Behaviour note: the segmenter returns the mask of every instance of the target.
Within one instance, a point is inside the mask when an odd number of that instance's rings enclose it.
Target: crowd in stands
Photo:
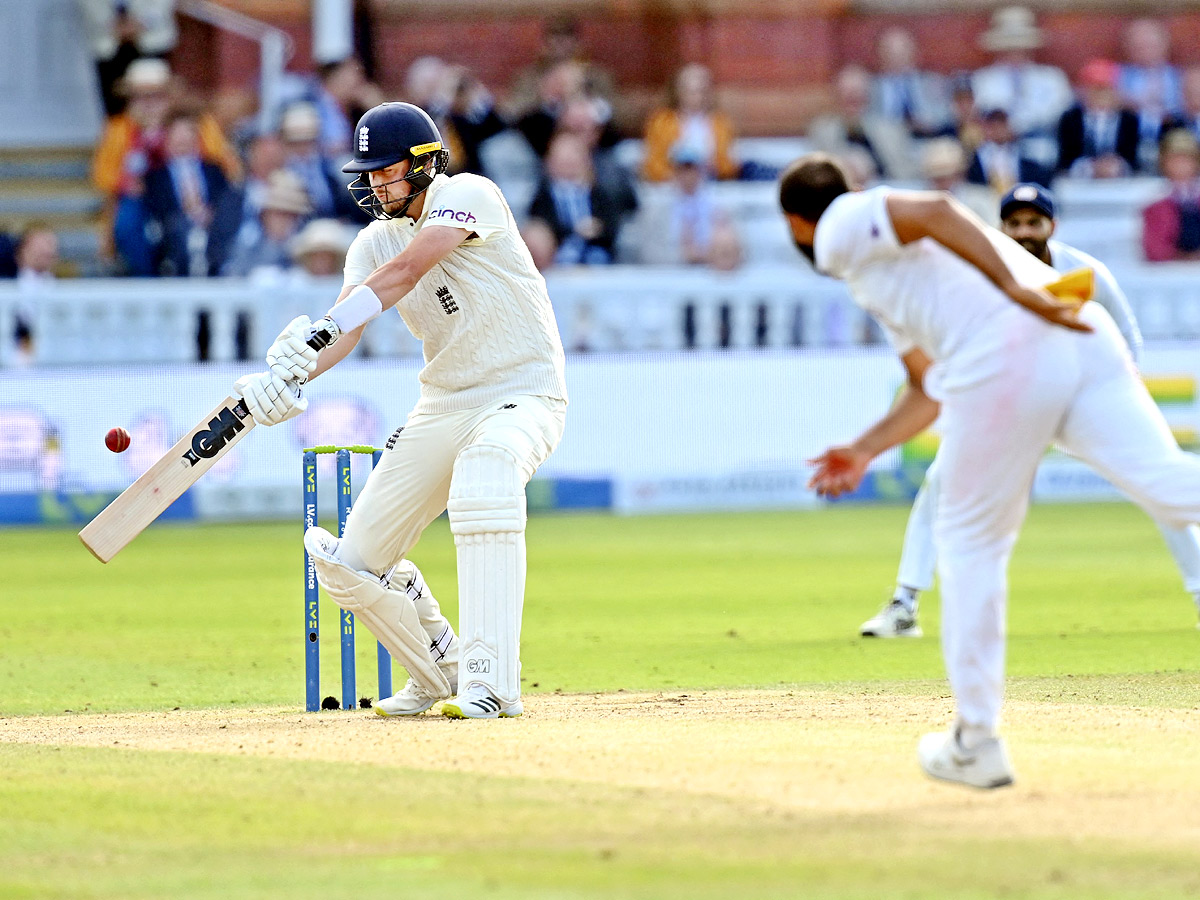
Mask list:
[[[430,55],[413,60],[397,93],[373,83],[358,58],[350,56],[291,79],[282,106],[263,117],[252,94],[230,90],[202,105],[167,62],[176,36],[171,0],[78,0],[86,15],[107,122],[94,158],[92,179],[103,199],[101,257],[106,272],[127,276],[276,276],[282,273],[334,274],[356,229],[368,221],[348,194],[340,167],[350,151],[354,123],[365,110],[387,98],[414,101],[436,118],[451,153],[452,170],[487,174],[507,189],[512,171],[525,172],[527,184],[508,195],[538,267],[609,265],[624,262],[737,269],[748,256],[734,218],[718,199],[717,182],[774,179],[777,168],[738,156],[737,126],[704,64],[685,64],[664,84],[663,98],[636,133],[622,133],[614,121],[616,87],[611,75],[588,58],[574,23],[564,18],[548,23],[541,55],[506,85],[485,85],[466,67]],[[1200,258],[1200,66],[1182,69],[1173,62],[1168,30],[1160,19],[1140,18],[1127,25],[1120,60],[1096,58],[1071,74],[1035,58],[1047,40],[1032,11],[1017,6],[997,9],[977,41],[992,59],[975,72],[939,73],[922,68],[917,41],[903,26],[887,27],[878,37],[873,66],[848,65],[835,75],[827,111],[811,121],[806,144],[840,156],[863,183],[888,180],[948,190],[988,221],[996,221],[996,198],[1019,180],[1049,185],[1059,176],[1096,180],[1162,176],[1164,197],[1144,210],[1143,254],[1150,261]],[[54,256],[45,229],[33,228],[9,249],[0,239],[0,275],[24,255],[23,278],[48,277]],[[635,155],[620,152],[628,138],[641,139]]]

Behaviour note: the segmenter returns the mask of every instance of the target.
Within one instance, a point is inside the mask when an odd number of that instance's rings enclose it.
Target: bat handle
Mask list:
[[[315,323],[313,332],[306,341],[307,345],[313,349],[319,351],[324,349],[336,341],[341,334],[336,325],[327,317]]]

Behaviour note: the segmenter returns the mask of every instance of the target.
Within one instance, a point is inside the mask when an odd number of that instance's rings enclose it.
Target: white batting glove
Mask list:
[[[302,315],[294,319],[279,334],[267,352],[266,361],[269,368],[284,381],[293,381],[303,384],[316,368],[318,351],[309,346],[307,342],[313,331],[313,325],[308,316]]]
[[[244,400],[248,410],[257,423],[266,426],[275,425],[299,415],[307,409],[308,399],[301,396],[301,387],[299,383],[283,379],[269,371],[244,376],[234,383],[233,392]]]

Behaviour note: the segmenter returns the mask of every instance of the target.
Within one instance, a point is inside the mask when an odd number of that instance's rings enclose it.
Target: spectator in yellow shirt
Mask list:
[[[120,256],[120,265],[127,274],[149,275],[153,267],[144,233],[146,217],[141,201],[144,190],[144,176],[153,167],[162,163],[166,121],[171,110],[170,69],[163,60],[148,58],[135,61],[127,71],[122,85],[129,99],[125,112],[109,119],[93,160],[92,183],[105,196],[102,214],[101,255],[111,264]],[[235,153],[211,115],[202,114],[198,119],[201,154],[204,159],[220,166],[229,180],[240,179],[240,165]]]
[[[679,70],[671,87],[668,104],[651,114],[645,132],[642,178],[652,182],[663,182],[672,179],[674,168],[670,160],[672,152],[685,145],[692,153],[699,152],[709,175],[720,180],[738,178],[740,167],[733,154],[733,145],[736,135],[732,119],[716,107],[710,70],[699,64],[690,64]]]

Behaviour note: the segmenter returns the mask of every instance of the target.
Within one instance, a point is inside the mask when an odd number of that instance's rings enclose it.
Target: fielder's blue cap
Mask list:
[[[1055,203],[1052,195],[1046,188],[1034,183],[1021,183],[1016,185],[1005,194],[1001,200],[999,213],[1001,219],[1007,218],[1011,211],[1023,207],[1032,208],[1051,219],[1055,218]]]

